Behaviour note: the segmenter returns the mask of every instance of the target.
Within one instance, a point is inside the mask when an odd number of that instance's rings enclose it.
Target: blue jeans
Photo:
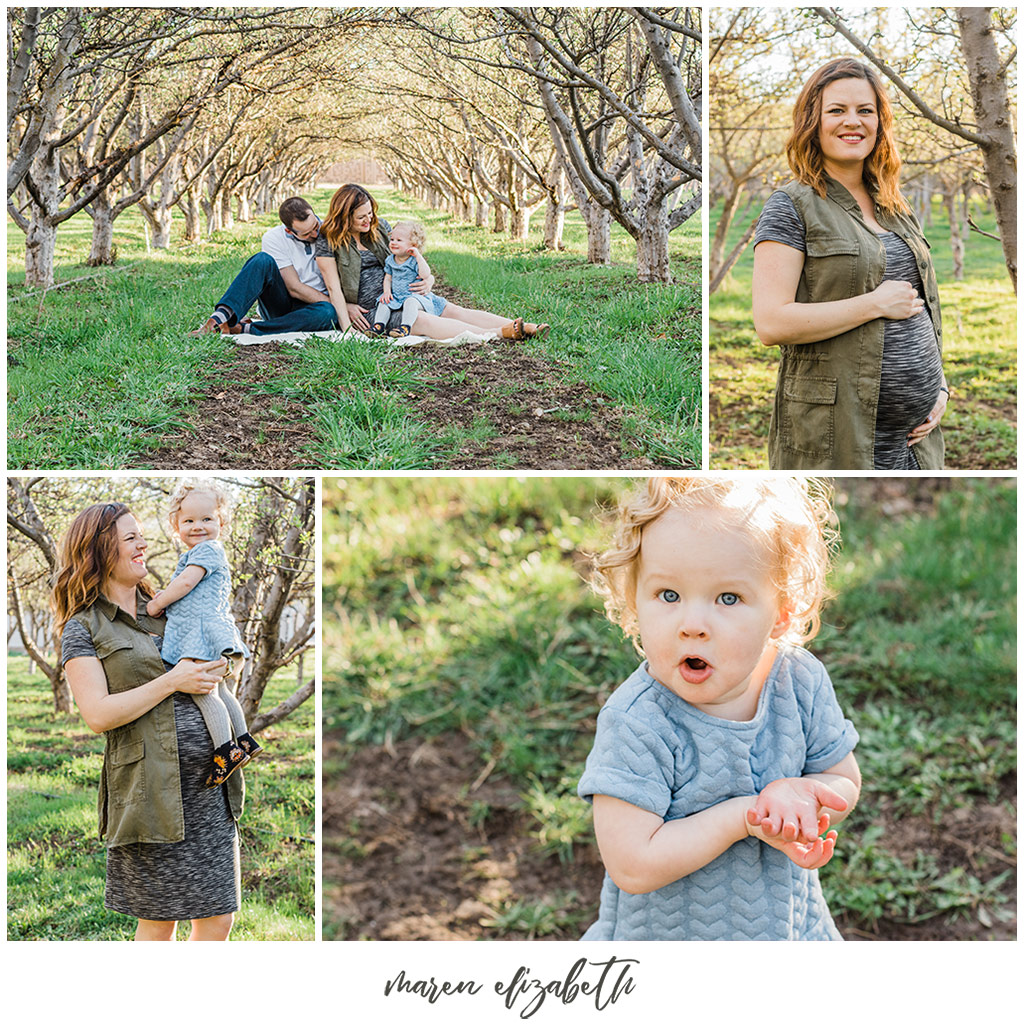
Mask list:
[[[239,320],[248,312],[254,302],[258,303],[261,320],[252,323],[249,334],[264,335],[291,332],[329,330],[338,327],[335,309],[329,301],[309,303],[291,297],[275,261],[268,253],[260,252],[248,259],[221,299],[218,305],[228,306]]]

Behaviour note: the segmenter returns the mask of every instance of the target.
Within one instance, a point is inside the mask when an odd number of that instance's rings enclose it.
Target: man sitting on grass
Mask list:
[[[330,330],[337,327],[335,310],[328,297],[325,284],[316,262],[314,245],[320,230],[321,222],[305,199],[291,196],[279,208],[281,224],[265,232],[262,239],[262,251],[248,259],[208,319],[192,335],[214,333],[270,335],[289,332]],[[253,321],[245,317],[254,302],[258,303],[261,320]]]

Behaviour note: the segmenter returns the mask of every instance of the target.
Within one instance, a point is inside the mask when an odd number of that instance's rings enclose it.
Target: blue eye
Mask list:
[[[673,603],[678,602],[680,598],[678,593],[674,590],[670,589],[666,589],[661,591],[657,594],[657,598],[667,603]]]
[[[719,601],[726,606],[732,606],[739,602],[739,597],[736,593],[726,592],[719,595]]]

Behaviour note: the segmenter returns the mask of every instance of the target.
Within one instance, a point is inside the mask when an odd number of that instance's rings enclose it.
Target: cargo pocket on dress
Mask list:
[[[825,458],[831,457],[834,446],[834,422],[837,382],[835,378],[812,378],[802,377],[793,379],[784,386],[783,392],[784,406],[781,432],[783,442],[788,449],[810,456]]]
[[[108,792],[114,805],[120,807],[138,803],[144,800],[146,788],[144,759],[145,745],[143,740],[133,740],[110,745],[108,760]]]

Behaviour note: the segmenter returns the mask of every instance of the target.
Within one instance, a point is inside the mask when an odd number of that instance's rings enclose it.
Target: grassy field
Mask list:
[[[574,795],[602,701],[638,662],[630,646],[607,620],[581,580],[585,555],[601,549],[608,534],[607,509],[624,483],[613,479],[326,479],[324,490],[325,938],[577,938],[595,916],[601,869],[593,845],[589,808]],[[861,803],[841,829],[836,857],[822,873],[828,899],[846,938],[966,940],[1015,937],[1016,784],[1015,687],[1016,491],[1012,481],[850,479],[836,484],[835,503],[844,541],[831,581],[835,594],[812,648],[828,667],[842,704],[862,736],[857,751],[865,782]]]
[[[103,735],[93,734],[78,716],[54,716],[48,680],[29,673],[25,656],[10,655],[7,664],[8,787],[7,810],[7,936],[9,940],[131,940],[135,927],[134,919],[108,910],[103,906],[105,850],[96,835],[96,798],[103,751]],[[241,829],[242,904],[231,935],[234,940],[311,940],[314,936],[314,717],[311,705],[260,734],[268,750],[246,770],[247,798]],[[264,701],[270,708],[294,690],[291,678],[281,676],[269,686]],[[189,924],[179,925],[178,939],[188,938]]]
[[[999,243],[972,232],[967,242],[964,280],[953,280],[948,218],[939,204],[934,205],[932,225],[925,228],[937,274],[942,311],[944,368],[954,395],[943,419],[947,470],[1013,470],[1016,466],[1017,306]],[[767,468],[766,445],[778,363],[777,350],[765,347],[756,337],[749,308],[754,252],[748,247],[719,290],[709,299],[709,427],[711,468]],[[977,224],[990,232],[994,230],[994,215],[974,201],[971,212]],[[737,240],[757,210],[752,208],[734,219],[728,249]],[[711,231],[713,235],[721,209],[711,212]]]
[[[186,332],[201,323],[275,216],[222,232],[197,246],[176,243],[166,252],[147,251],[141,217],[131,210],[116,223],[117,267],[96,273],[85,268],[91,224],[87,216],[76,217],[58,229],[57,282],[88,278],[45,294],[24,291],[22,234],[8,223],[8,467],[20,469],[139,467],[169,442],[181,450],[195,436],[214,440],[245,411],[259,411],[265,418],[201,467],[245,466],[274,437],[290,452],[266,466],[391,469],[454,466],[467,441],[489,461],[475,466],[546,466],[530,461],[563,459],[553,442],[602,424],[614,428],[615,461],[547,464],[554,467],[689,466],[700,463],[700,221],[692,220],[671,237],[674,285],[639,285],[635,278],[635,244],[621,229],[613,229],[613,263],[599,268],[585,264],[585,234],[576,212],[567,217],[564,252],[549,254],[543,250],[538,219],[528,241],[519,244],[453,220],[388,190],[376,192],[384,216],[420,218],[429,230],[428,257],[445,290],[465,304],[552,323],[550,337],[517,348],[533,364],[517,376],[502,355],[476,380],[388,342],[349,341],[306,348],[282,347],[272,363],[239,373],[236,348],[215,336],[189,338]],[[446,400],[461,389],[480,419],[458,422]],[[216,403],[225,387],[240,387],[242,396],[230,396],[226,415]],[[322,188],[308,197],[323,212],[332,191]],[[550,398],[526,401],[531,391],[545,391]],[[532,427],[508,433],[516,418]],[[436,414],[425,402],[440,399]]]

